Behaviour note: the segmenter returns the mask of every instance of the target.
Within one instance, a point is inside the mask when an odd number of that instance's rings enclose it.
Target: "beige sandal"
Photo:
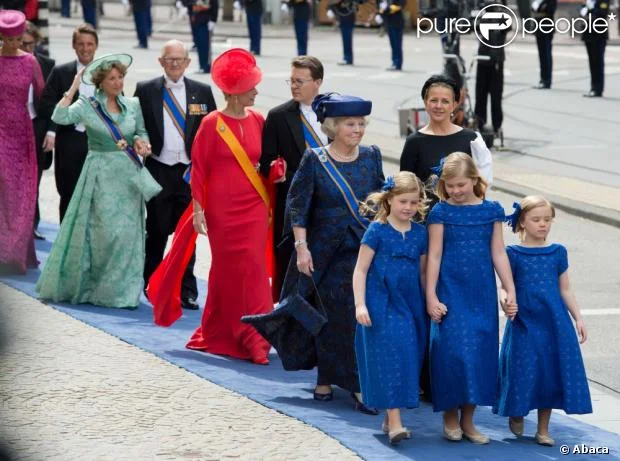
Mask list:
[[[518,437],[523,435],[524,431],[524,418],[521,417],[520,419],[511,417],[510,416],[508,421],[509,425],[509,428],[512,433]]]
[[[394,445],[405,439],[411,438],[410,437],[410,432],[404,427],[399,427],[394,430],[390,431],[389,430],[388,436],[390,444]]]

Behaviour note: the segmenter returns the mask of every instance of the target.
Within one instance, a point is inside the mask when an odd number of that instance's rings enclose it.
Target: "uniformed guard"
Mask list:
[[[327,15],[329,19],[338,21],[343,44],[343,58],[337,65],[353,65],[353,35],[358,7],[365,0],[330,0],[328,6]]]
[[[554,31],[554,27],[545,27],[541,32],[540,24],[543,19],[550,18],[553,20],[557,4],[557,0],[534,0],[531,5],[532,9],[532,17],[536,19],[538,23],[535,35],[538,49],[540,68],[540,80],[538,84],[533,87],[536,89],[547,89],[551,88],[552,76],[552,43]]]
[[[404,24],[404,19],[402,10],[406,4],[406,0],[377,0],[378,13],[374,20],[379,26],[385,22],[391,48],[392,65],[385,70],[394,71],[402,71],[403,51],[402,47]]]
[[[591,78],[590,91],[582,96],[587,97],[602,97],[604,89],[604,55],[609,34],[606,26],[603,31],[596,31],[592,25],[581,35],[587,50]],[[585,5],[581,8],[580,13],[587,20],[590,15],[592,24],[597,18],[602,18],[606,19],[609,12],[609,5],[608,0],[588,0]]]
[[[281,8],[284,13],[288,13],[291,6],[293,10],[293,20],[297,44],[297,56],[307,55],[308,32],[309,26],[311,6],[311,0],[283,0]]]
[[[504,65],[505,57],[504,46],[509,29],[489,30],[487,44],[480,41],[478,52],[479,59],[477,63],[475,95],[475,115],[478,128],[482,132],[487,120],[487,102],[489,94],[491,101],[491,115],[493,130],[496,136],[502,137],[500,132],[503,120],[502,99],[504,76]],[[493,7],[487,11],[502,11],[497,7]],[[500,2],[505,5],[505,0]]]
[[[264,9],[262,0],[241,0],[241,2],[237,1],[234,3],[237,4],[242,5],[245,10],[249,37],[250,41],[249,50],[254,56],[259,56],[261,52],[262,22],[262,18]]]
[[[210,73],[211,69],[211,38],[218,16],[219,0],[182,0],[183,4],[188,8],[193,39],[198,53],[200,73]]]

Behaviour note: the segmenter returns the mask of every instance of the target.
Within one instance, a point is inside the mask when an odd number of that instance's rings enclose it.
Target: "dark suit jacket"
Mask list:
[[[139,99],[146,127],[154,156],[159,155],[163,147],[164,128],[162,91],[165,77],[161,76],[151,80],[139,82],[136,87],[135,96]],[[186,97],[186,118],[185,139],[187,155],[191,158],[191,148],[195,135],[206,112],[198,115],[190,115],[189,104],[205,104],[208,112],[216,110],[216,104],[210,86],[206,84],[185,77]]]
[[[43,152],[42,144],[50,124],[52,123],[50,118],[42,115],[40,109],[41,98],[37,98],[35,94],[34,104],[37,115],[33,120],[33,126],[35,135],[37,154],[39,169],[41,170],[49,168],[52,162],[52,152]],[[55,65],[55,60],[54,60],[35,52],[34,54],[41,68],[44,80],[47,80]]]
[[[77,62],[76,60],[54,67],[46,82],[45,88],[41,97],[38,116],[50,118],[56,105],[62,98],[64,93],[69,90],[77,72]],[[51,121],[49,130],[54,131],[58,134],[70,132],[74,132],[74,125],[65,125],[58,126]],[[77,92],[72,103],[78,99],[79,95]]]

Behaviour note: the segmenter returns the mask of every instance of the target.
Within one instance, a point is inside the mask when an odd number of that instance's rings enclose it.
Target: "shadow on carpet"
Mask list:
[[[465,441],[458,443],[445,441],[441,436],[442,428],[441,413],[434,414],[429,404],[422,404],[420,408],[403,412],[404,423],[413,433],[413,439],[403,441],[398,447],[391,447],[380,429],[383,416],[367,416],[353,410],[353,402],[346,391],[335,389],[333,402],[316,402],[311,398],[316,376],[316,371],[287,372],[283,370],[279,359],[273,350],[270,357],[271,365],[264,366],[185,349],[184,345],[200,322],[202,311],[184,311],[184,316],[171,328],[158,328],[152,322],[152,309],[144,297],[137,310],[124,310],[85,305],[49,304],[56,309],[179,366],[209,381],[243,395],[266,406],[303,421],[317,428],[368,460],[422,460],[426,461],[467,460],[496,460],[509,461],[562,459],[559,446],[566,443],[571,449],[576,445],[607,446],[611,454],[604,459],[620,459],[612,454],[620,452],[620,436],[572,419],[561,414],[554,413],[551,424],[552,434],[558,444],[552,448],[537,446],[533,440],[536,424],[535,411],[526,419],[525,432],[527,436],[517,439],[507,429],[507,419],[493,415],[487,407],[477,410],[476,421],[479,429],[491,437],[491,443],[486,446],[477,446]],[[33,297],[38,297],[34,289],[40,270],[32,270],[23,276],[1,277],[0,281]],[[37,243],[37,255],[43,266],[58,227],[42,222],[39,228],[47,237],[47,241]],[[199,281],[200,304],[204,305],[206,286],[205,281]],[[587,455],[570,454],[570,460],[593,459]]]

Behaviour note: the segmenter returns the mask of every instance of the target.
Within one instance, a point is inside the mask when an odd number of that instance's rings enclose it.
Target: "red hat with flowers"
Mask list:
[[[26,26],[26,16],[21,11],[13,10],[0,10],[0,34],[6,37],[13,37],[22,35],[24,33]]]
[[[234,95],[243,93],[252,89],[262,80],[262,73],[253,55],[245,49],[237,48],[233,48],[219,55],[213,62],[211,68],[211,74],[213,82],[225,93]]]

